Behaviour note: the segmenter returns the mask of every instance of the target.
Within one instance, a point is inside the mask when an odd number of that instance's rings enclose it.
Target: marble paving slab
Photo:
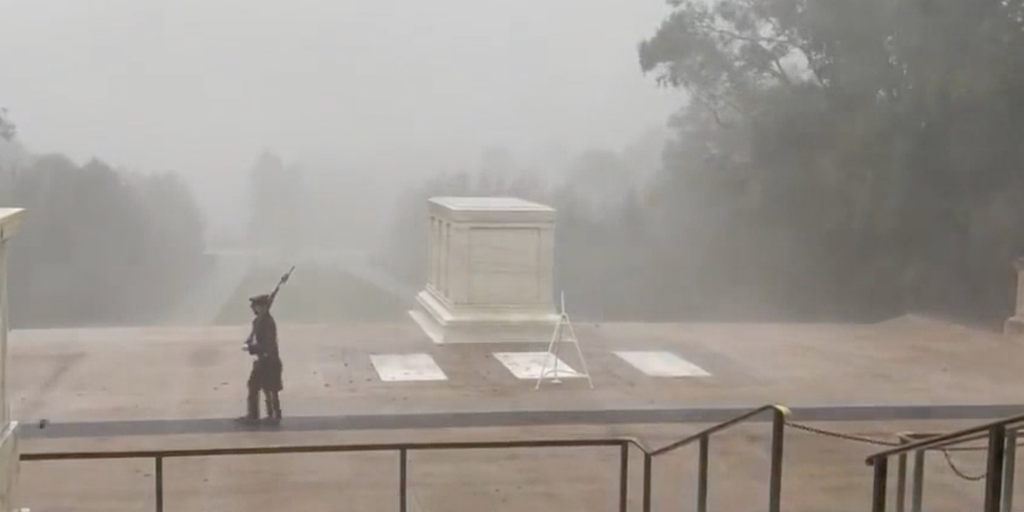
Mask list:
[[[502,352],[492,354],[501,363],[517,378],[523,380],[531,379],[535,380],[539,378],[543,369],[547,378],[573,378],[584,377],[582,375],[562,360],[547,352]]]
[[[378,354],[370,355],[371,362],[381,380],[385,382],[420,381],[445,381],[449,379],[430,355],[422,353],[414,353],[412,354]]]
[[[614,351],[616,355],[646,375],[652,377],[707,377],[712,375],[700,367],[671,352],[665,351]]]

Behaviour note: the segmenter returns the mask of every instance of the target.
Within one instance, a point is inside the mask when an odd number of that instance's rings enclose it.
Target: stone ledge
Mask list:
[[[416,299],[419,306],[428,312],[440,322],[446,324],[475,323],[503,323],[514,322],[557,321],[558,315],[554,309],[553,303],[531,305],[527,306],[511,305],[452,305],[447,300],[428,289],[417,294]]]
[[[1004,324],[1004,335],[1011,337],[1019,337],[1024,336],[1024,317],[1015,316],[1006,320]]]
[[[511,197],[436,197],[428,199],[428,209],[432,214],[456,223],[481,224],[498,223],[502,224],[507,223],[533,225],[553,225],[555,221],[556,211],[551,207]]]
[[[24,217],[24,210],[15,208],[0,208],[0,243],[12,237],[17,232]]]
[[[326,432],[379,430],[396,431],[416,429],[502,428],[526,426],[662,424],[716,423],[729,420],[758,406],[761,402],[742,402],[727,406],[681,406],[675,403],[658,403],[637,405],[636,400],[621,399],[601,402],[600,407],[587,407],[583,404],[558,405],[542,408],[524,406],[517,402],[504,409],[484,408],[452,408],[434,410],[403,406],[401,411],[377,412],[352,410],[340,415],[306,416],[289,416],[272,432]],[[956,404],[936,405],[902,402],[890,404],[795,405],[790,407],[793,421],[809,422],[989,420],[1024,414],[1024,404]],[[226,418],[196,418],[190,419],[111,420],[55,422],[42,429],[28,421],[19,436],[26,439],[84,439],[149,436],[232,434],[251,434],[252,428]],[[771,415],[767,414],[750,419],[755,422],[768,421]]]
[[[471,315],[460,315],[449,310],[427,293],[417,295],[417,309],[410,312],[410,315],[435,344],[464,343],[549,342],[559,317],[552,309],[551,313]]]
[[[20,474],[19,468],[20,456],[18,433],[18,427],[16,422],[9,422],[0,434],[0,511],[14,510],[14,505],[17,500],[16,491]]]

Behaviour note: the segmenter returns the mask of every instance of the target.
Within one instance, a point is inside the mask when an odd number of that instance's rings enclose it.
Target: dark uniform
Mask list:
[[[265,306],[269,309],[253,318],[251,335],[246,344],[250,354],[256,356],[248,381],[247,415],[241,419],[254,420],[259,419],[259,392],[264,392],[268,419],[273,420],[280,420],[282,416],[279,397],[279,392],[283,390],[283,367],[278,348],[276,323],[269,312],[270,296],[263,295],[250,299],[253,306]]]

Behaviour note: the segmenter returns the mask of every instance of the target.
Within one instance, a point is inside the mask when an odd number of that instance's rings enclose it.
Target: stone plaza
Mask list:
[[[1024,346],[1011,337],[913,315],[873,324],[719,324],[575,323],[595,390],[574,377],[535,391],[534,386],[557,315],[551,269],[556,212],[545,206],[509,198],[435,198],[428,207],[430,276],[409,319],[401,322],[334,325],[280,325],[281,350],[285,359],[284,423],[277,429],[240,430],[229,419],[242,411],[249,360],[237,352],[248,326],[14,330],[0,348],[6,431],[4,457],[5,507],[28,507],[35,511],[148,510],[154,505],[153,460],[22,462],[19,491],[12,503],[11,487],[18,475],[16,431],[25,453],[238,447],[411,441],[494,440],[635,436],[649,446],[661,446],[750,408],[778,402],[792,407],[795,419],[830,431],[892,442],[901,431],[939,432],[1024,410],[1020,398],[1024,383]],[[415,512],[618,511],[617,450],[553,448],[422,452],[411,455],[408,504]],[[334,453],[169,459],[162,468],[167,509],[214,509],[224,512],[302,508],[365,511],[397,510],[398,465],[394,453],[342,454]],[[871,474],[863,459],[880,446],[790,428],[785,431],[784,511],[863,510],[869,506]],[[710,502],[714,510],[764,510],[770,429],[766,423],[750,423],[712,440]],[[975,507],[983,484],[956,476],[948,464],[972,475],[984,470],[984,453],[956,452],[948,462],[938,453],[928,456],[927,504],[954,511]],[[695,489],[696,451],[693,447],[658,461],[653,474],[653,510],[691,510]],[[0,262],[21,213],[0,210]],[[640,510],[641,481],[631,477],[628,510]],[[573,371],[581,369],[573,351],[558,354],[561,364]],[[642,461],[634,456],[629,470],[638,476]]]

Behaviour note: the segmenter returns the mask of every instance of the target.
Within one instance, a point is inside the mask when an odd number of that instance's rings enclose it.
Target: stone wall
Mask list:
[[[10,209],[0,209],[0,512],[15,510],[16,504],[16,490],[19,473],[19,451],[17,433],[17,424],[12,420],[7,392],[8,386],[8,357],[7,336],[9,328],[9,311],[7,287],[7,261],[10,250],[9,245],[20,223],[23,214],[22,210]]]

